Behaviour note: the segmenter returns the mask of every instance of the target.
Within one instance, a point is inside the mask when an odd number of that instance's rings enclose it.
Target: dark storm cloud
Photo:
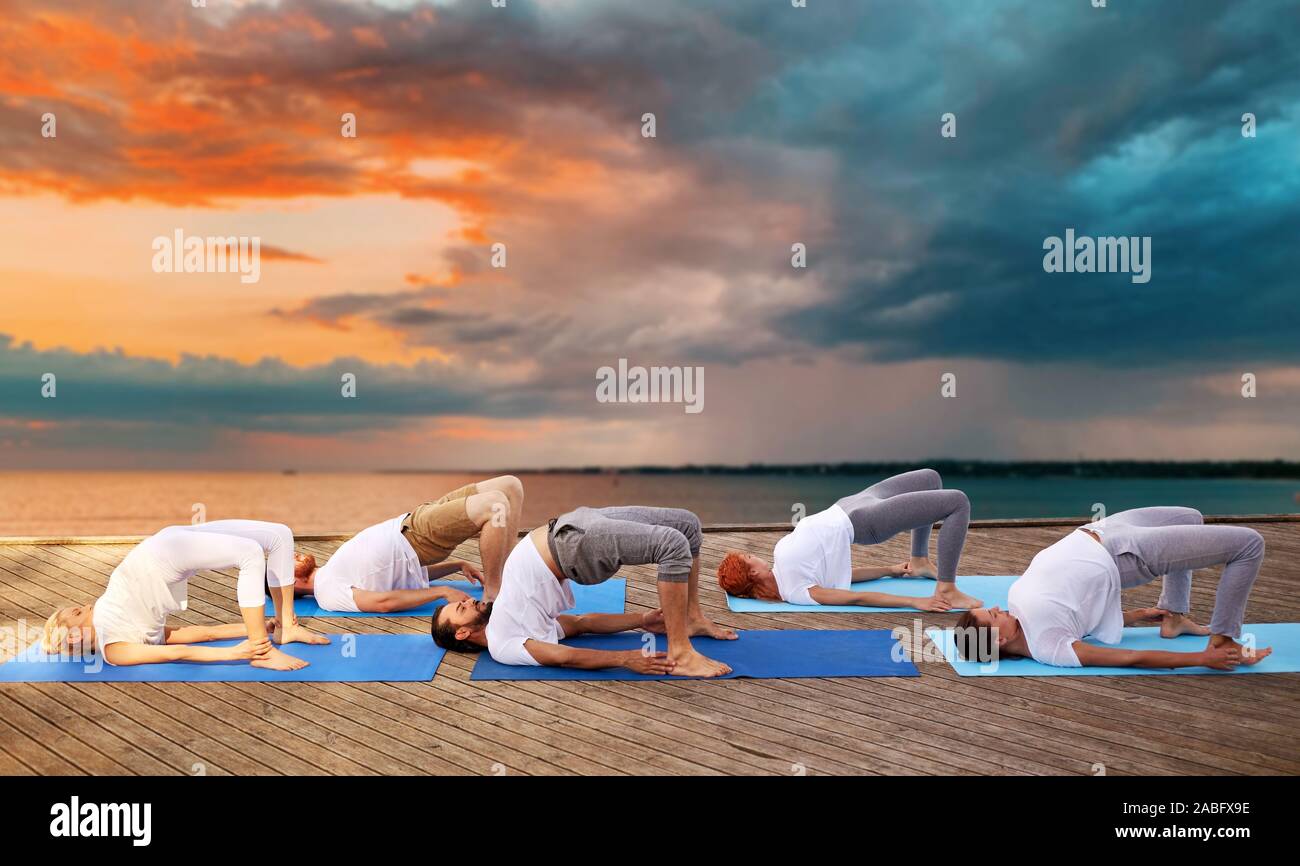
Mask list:
[[[1244,360],[1290,362],[1300,358],[1296,239],[1300,234],[1300,163],[1294,143],[1300,132],[1300,78],[1295,73],[1294,46],[1300,43],[1300,17],[1288,3],[1192,2],[1092,9],[1088,4],[915,4],[881,8],[874,21],[890,42],[866,34],[792,70],[761,102],[767,111],[799,118],[778,126],[785,141],[835,149],[840,161],[836,231],[821,254],[831,274],[832,296],[771,321],[776,329],[793,340],[859,348],[871,358],[980,357],[1015,361],[1074,360],[1105,364],[1161,365],[1197,356],[1208,366]],[[1133,284],[1126,275],[1048,275],[1042,268],[1043,240],[1071,228],[1086,235],[1150,235],[1154,274],[1148,284]],[[949,110],[957,115],[958,138],[939,137],[939,117]],[[1241,114],[1250,111],[1259,119],[1259,138],[1241,137]]]

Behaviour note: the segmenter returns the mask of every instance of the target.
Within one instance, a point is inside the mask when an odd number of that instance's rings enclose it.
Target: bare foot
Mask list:
[[[907,576],[921,578],[937,579],[937,567],[935,563],[928,558],[911,558],[907,564]]]
[[[670,661],[672,665],[672,674],[676,676],[709,678],[723,676],[732,672],[731,668],[727,665],[708,658],[692,650],[689,654],[685,654],[675,658],[670,656]]]
[[[1252,650],[1248,648],[1243,648],[1242,664],[1250,666],[1257,664],[1272,653],[1271,647],[1264,647],[1266,648]]]
[[[959,590],[954,582],[937,582],[934,597],[948,602],[950,609],[973,609],[983,607],[982,601]]]
[[[705,636],[722,640],[735,640],[739,635],[732,629],[718,625],[702,616],[692,617],[688,622],[688,635],[693,636]]]
[[[1224,635],[1213,635],[1208,645],[1209,650],[1221,647],[1236,648],[1240,655],[1240,664],[1249,666],[1257,664],[1272,653],[1271,647],[1259,648],[1251,648],[1237,643],[1229,637]]]
[[[299,658],[287,654],[278,649],[272,649],[263,656],[249,661],[252,666],[274,670],[286,671],[297,670],[308,666],[308,662]]]
[[[1167,639],[1186,634],[1191,635],[1206,636],[1210,634],[1210,630],[1207,626],[1199,625],[1185,615],[1171,612],[1165,612],[1161,620],[1160,629],[1160,636]]]
[[[282,634],[276,633],[279,644],[296,643],[301,643],[315,645],[324,645],[330,643],[329,637],[318,634],[296,623],[284,629]]]

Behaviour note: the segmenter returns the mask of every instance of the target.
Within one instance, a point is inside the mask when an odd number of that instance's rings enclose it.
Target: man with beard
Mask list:
[[[699,552],[702,535],[698,517],[686,510],[637,506],[577,509],[535,529],[508,557],[495,605],[466,599],[445,606],[435,613],[431,629],[434,640],[445,649],[470,652],[486,647],[494,659],[502,664],[558,666],[592,670],[622,666],[638,673],[712,678],[730,673],[730,667],[697,653],[688,638],[698,635],[733,641],[737,633],[705,619],[698,601]],[[570,581],[590,585],[611,579],[622,565],[657,564],[660,609],[644,614],[593,614],[574,616],[561,613],[575,606]],[[585,633],[613,633],[637,628],[668,635],[667,652],[590,650],[565,646],[560,641]]]
[[[964,613],[956,624],[956,646],[961,658],[990,664],[1003,656],[1031,657],[1042,664],[1069,667],[1092,666],[1159,668],[1207,667],[1222,670],[1256,664],[1271,653],[1271,649],[1240,645],[1247,600],[1264,559],[1264,540],[1256,530],[1244,526],[1204,525],[1202,515],[1192,508],[1157,506],[1121,512],[1076,530],[1036,555],[1025,573],[1009,589],[1008,610],[977,608]],[[1209,637],[1204,650],[1198,652],[1134,650],[1085,642],[1085,636],[1112,645],[1120,642],[1125,626],[1158,625],[1164,639],[1187,634]],[[1188,617],[1193,569],[1223,566],[1210,625],[1199,625]],[[1148,583],[1163,575],[1162,593],[1157,607],[1124,612],[1121,605],[1121,591]]]

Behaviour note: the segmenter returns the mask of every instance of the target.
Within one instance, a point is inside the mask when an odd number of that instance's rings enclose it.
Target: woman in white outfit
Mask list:
[[[251,665],[278,670],[296,670],[308,664],[273,647],[268,631],[275,631],[278,643],[328,644],[328,639],[297,624],[293,609],[294,569],[292,533],[286,525],[250,520],[223,520],[204,524],[169,526],[135,546],[113,572],[103,595],[95,603],[58,609],[46,622],[41,645],[46,653],[97,652],[112,666],[181,661],[205,662],[247,660]],[[199,570],[238,567],[237,597],[243,620],[239,625],[167,627],[167,616],[185,608],[187,580]],[[264,586],[271,585],[276,615],[269,628],[264,613]],[[197,643],[236,637],[247,638],[241,644],[225,648],[192,646]]]

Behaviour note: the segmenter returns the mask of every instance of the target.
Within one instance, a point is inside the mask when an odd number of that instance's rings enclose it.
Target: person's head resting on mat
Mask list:
[[[487,647],[486,628],[492,612],[493,604],[468,598],[457,602],[443,605],[436,610],[431,622],[431,635],[437,645],[446,650],[461,652],[478,652]]]
[[[297,597],[314,594],[314,576],[318,566],[313,554],[299,552],[294,555],[294,593]],[[269,583],[266,587],[267,596],[272,597]]]
[[[1023,629],[1017,617],[995,606],[991,608],[976,608],[963,612],[957,621],[954,634],[957,652],[963,660],[985,663],[995,662],[1002,657],[1030,657],[1030,653]]]
[[[41,651],[50,655],[69,653],[74,655],[91,654],[95,651],[95,633],[93,623],[93,611],[95,606],[91,604],[64,607],[55,611],[46,621],[41,638]]]
[[[314,576],[318,566],[313,554],[299,552],[294,555],[294,590],[295,596],[314,594]]]
[[[729,551],[717,569],[718,581],[723,590],[734,597],[751,598],[770,601],[782,601],[772,568],[760,557],[738,551]]]

